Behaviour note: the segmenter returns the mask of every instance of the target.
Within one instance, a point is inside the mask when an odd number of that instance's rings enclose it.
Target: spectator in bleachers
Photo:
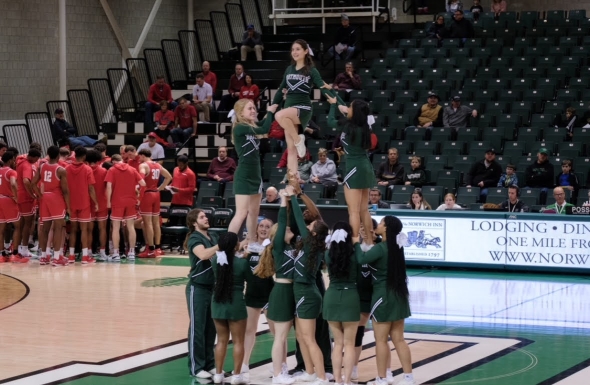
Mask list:
[[[424,198],[423,195],[421,188],[417,188],[412,192],[410,202],[407,204],[412,208],[410,209],[419,210],[432,210],[432,208]]]
[[[583,122],[576,114],[576,110],[572,107],[568,107],[566,110],[565,119],[562,119],[562,115],[557,115],[554,120],[554,125],[556,128],[560,127],[564,127],[567,129],[566,136],[566,141],[572,141],[574,128],[581,127]]]
[[[435,22],[430,25],[427,31],[427,37],[441,41],[443,40],[447,33],[447,31],[444,16],[442,15],[438,15]]]
[[[233,181],[234,174],[236,169],[236,164],[234,160],[228,156],[227,148],[223,146],[218,148],[218,157],[214,158],[211,162],[209,168],[207,172],[207,177],[211,180],[217,181],[221,183],[229,182]]]
[[[467,187],[477,186],[480,187],[480,198],[482,203],[485,203],[489,187],[496,187],[501,176],[502,172],[502,167],[495,159],[496,154],[494,148],[489,148],[486,152],[484,158],[473,165],[465,177]]]
[[[174,112],[168,109],[168,102],[164,101],[160,101],[160,110],[156,112],[155,116],[154,121],[156,125],[154,132],[164,141],[170,143],[172,142],[170,135],[172,129],[174,128],[175,118]]]
[[[558,186],[571,191],[573,197],[577,199],[577,195],[579,188],[579,184],[578,179],[573,170],[573,165],[572,160],[566,159],[562,161],[561,167],[562,171],[557,175],[556,180],[556,186]]]
[[[421,166],[421,159],[418,155],[411,158],[411,172],[405,173],[404,182],[405,185],[411,185],[418,188],[422,187],[426,182],[426,175],[424,170]]]
[[[156,82],[150,86],[147,97],[147,101],[145,105],[145,122],[148,127],[154,120],[154,112],[160,110],[160,101],[165,101],[169,103],[168,107],[170,110],[174,110],[178,104],[173,100],[171,88],[165,81],[165,77],[159,74],[156,78]]]
[[[450,193],[449,193],[444,196],[444,203],[437,207],[437,211],[445,210],[462,209],[461,205],[456,204],[456,198],[454,194]]]
[[[457,0],[448,0],[446,6],[446,11],[449,13],[453,13],[457,11],[458,10],[462,11],[463,9],[463,5],[461,1]]]
[[[582,127],[585,128],[590,128],[590,117],[586,119],[586,124]]]
[[[248,53],[253,51],[255,52],[257,61],[262,61],[262,52],[264,49],[262,41],[262,36],[260,32],[256,31],[253,24],[247,25],[247,30],[243,34],[241,49],[241,61],[246,61]]]
[[[204,117],[204,122],[210,122],[210,115],[212,107],[213,99],[213,90],[211,86],[205,82],[203,73],[199,73],[196,77],[196,83],[194,87],[192,93],[192,101],[193,105],[198,113],[203,111]]]
[[[298,184],[306,184],[309,180],[311,175],[311,171],[313,164],[307,157],[302,158],[298,156],[297,158],[298,162],[298,167],[299,177]],[[288,183],[288,176],[286,172],[282,183]]]
[[[555,187],[553,190],[553,196],[555,200],[555,203],[546,206],[542,213],[552,213],[556,214],[565,215],[567,207],[573,207],[574,205],[570,203],[566,202],[565,195],[565,191],[560,187]]]
[[[202,74],[204,75],[204,79],[206,83],[210,85],[212,89],[214,95],[217,89],[217,78],[216,74],[211,71],[210,68],[210,64],[207,60],[202,63]]]
[[[341,14],[341,26],[338,30],[334,39],[333,44],[328,50],[329,57],[335,57],[335,60],[350,60],[355,52],[355,46],[357,38],[356,27],[350,26],[349,17],[345,14]]]
[[[413,123],[415,125],[406,127],[411,129],[416,127],[421,128],[427,128],[426,138],[428,139],[431,133],[432,127],[443,127],[443,108],[439,104],[439,97],[437,93],[433,91],[429,91],[427,99],[427,103],[423,104],[417,111]]]
[[[239,100],[240,92],[241,89],[245,84],[244,68],[242,64],[238,63],[235,67],[235,73],[230,77],[228,89],[228,94],[222,96],[218,109],[220,111],[229,111],[234,107],[235,102]]]
[[[361,79],[359,75],[355,73],[353,63],[348,61],[345,65],[345,71],[337,75],[332,86],[336,90],[362,90],[362,84]]]
[[[373,188],[369,190],[369,206],[376,205],[378,209],[379,208],[384,208],[389,209],[390,205],[387,203],[381,200],[382,199],[382,195],[380,190],[376,187]]]
[[[498,18],[499,14],[506,11],[507,4],[505,0],[492,0],[491,7],[491,12]]]
[[[508,199],[500,204],[501,208],[509,212],[530,212],[529,207],[522,201],[518,199],[520,195],[520,188],[516,185],[512,185],[508,187]]]
[[[179,147],[183,143],[188,140],[191,135],[196,135],[197,129],[197,113],[194,107],[190,105],[188,101],[184,98],[181,98],[179,107],[175,110],[175,127],[170,133],[175,144]]]
[[[475,35],[473,26],[470,21],[466,20],[462,10],[458,10],[454,12],[454,19],[451,24],[448,30],[448,37],[462,40],[464,43],[466,39],[474,37]]]
[[[276,188],[272,186],[271,186],[269,187],[268,187],[265,193],[265,198],[262,199],[261,203],[272,204],[280,204],[281,202],[281,197],[278,192]]]
[[[148,133],[148,140],[140,145],[137,150],[138,152],[144,149],[150,150],[151,154],[151,159],[156,162],[163,164],[163,161],[165,158],[164,148],[159,144],[157,142],[158,135],[154,132]]]
[[[287,167],[288,151],[288,149],[286,149],[283,154],[277,165],[277,168],[283,168]],[[310,160],[311,158],[311,154],[310,156],[309,150],[306,150],[306,160]]]
[[[311,168],[311,173],[309,181],[311,183],[323,184],[329,182],[336,183],[337,181],[336,165],[335,165],[334,161],[328,158],[328,151],[324,148],[320,148],[318,152],[318,160]]]
[[[458,94],[451,99],[451,105],[444,108],[443,117],[443,121],[444,127],[452,127],[456,130],[463,127],[467,127],[469,121],[469,117],[473,117],[476,118],[478,114],[477,110],[468,107],[461,104],[461,98]]]
[[[498,182],[497,187],[502,187],[507,188],[511,186],[518,186],[518,178],[516,174],[515,175],[516,169],[515,165],[509,163],[506,167],[506,171],[505,173],[501,175],[500,179]]]
[[[479,17],[480,13],[482,13],[485,11],[484,10],[480,3],[480,0],[473,0],[473,4],[470,9],[470,13],[471,11],[473,15],[475,20],[477,20]]]
[[[388,151],[388,160],[380,164],[378,168],[376,173],[377,181],[378,185],[387,186],[399,185],[403,185],[404,181],[405,173],[404,168],[398,161],[399,156],[397,148],[390,148]]]
[[[196,177],[193,171],[188,166],[188,157],[185,155],[180,155],[177,159],[177,166],[173,171],[173,179],[169,186],[169,189],[173,195],[172,196],[171,204],[174,205],[188,206],[193,207],[194,193],[196,190]]]
[[[549,156],[549,151],[545,148],[540,148],[537,154],[537,159],[525,169],[525,175],[526,187],[533,188],[541,188],[541,197],[540,195],[541,204],[545,204],[548,190],[554,187],[554,169],[548,158]]]
[[[253,83],[253,77],[249,74],[245,74],[245,86],[241,87],[239,99],[247,98],[253,100],[256,106],[258,106],[259,99],[260,95],[260,90],[257,85]]]
[[[78,146],[90,147],[101,141],[85,136],[77,136],[77,129],[64,119],[64,110],[60,108],[55,110],[55,119],[52,125],[52,133],[57,142],[58,141],[65,139],[69,140],[70,146],[72,149]],[[108,138],[105,135],[102,140],[104,144]]]

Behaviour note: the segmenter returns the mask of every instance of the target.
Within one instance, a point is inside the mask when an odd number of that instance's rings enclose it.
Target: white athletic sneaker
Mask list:
[[[318,379],[311,384],[312,385],[329,385],[330,383],[328,379],[322,380],[323,379]]]
[[[358,366],[353,366],[353,368],[351,374],[351,380],[358,380]]]
[[[94,257],[97,261],[101,262],[105,262],[109,259],[107,255],[97,254],[96,253]]]
[[[305,144],[305,136],[302,134],[299,135],[300,141],[296,144],[295,144],[299,158],[305,158],[307,150]]]
[[[317,380],[317,376],[314,372],[314,374],[308,374],[308,373],[304,371],[303,373],[293,377],[295,380],[295,382],[314,382]]]
[[[135,261],[135,254],[128,254],[127,256],[127,260],[128,262],[132,262]]]
[[[215,384],[219,384],[224,382],[224,379],[225,377],[223,373],[219,374],[217,374],[217,373],[213,375],[213,381]]]
[[[116,254],[118,255],[111,255],[108,257],[108,261],[111,262],[120,262],[121,258],[120,255]],[[210,378],[208,377],[198,377],[201,378]]]
[[[246,384],[250,383],[246,380],[242,374],[238,374],[231,377],[231,384],[234,385]]]
[[[414,380],[409,380],[402,378],[402,380],[401,381],[396,384],[398,385],[414,385],[416,384]]]
[[[286,363],[282,363],[281,375],[282,374],[289,375],[289,371],[288,366]],[[291,377],[290,375],[289,377]]]
[[[285,385],[290,385],[294,383],[295,381],[296,380],[287,374],[281,373],[280,375],[275,377],[274,375],[272,378],[272,384]]]
[[[208,372],[204,370],[202,370],[196,374],[195,377],[203,379],[207,379],[212,377],[211,373]]]
[[[328,381],[333,381],[334,379],[334,375],[331,373],[327,372],[326,371],[325,376]]]
[[[386,379],[378,377],[376,377],[375,380],[367,382],[367,385],[388,385],[388,383]]]

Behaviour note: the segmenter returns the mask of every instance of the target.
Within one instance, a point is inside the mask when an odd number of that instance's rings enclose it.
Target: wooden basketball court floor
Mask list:
[[[189,260],[183,255],[133,263],[105,263],[92,266],[72,266],[57,268],[32,263],[27,265],[0,264],[0,384],[52,384],[65,383],[74,385],[197,384],[188,374],[186,341],[188,320],[184,290]],[[406,336],[412,351],[416,381],[420,384],[451,384],[590,385],[590,278],[582,276],[571,276],[444,271],[412,269],[408,271],[411,295],[412,317],[407,321]],[[261,317],[257,342],[252,358],[250,376],[252,384],[270,384],[270,348],[272,341],[265,319]],[[375,377],[375,356],[373,334],[368,329],[363,340],[364,348],[359,367],[361,384]],[[289,367],[294,368],[294,338],[290,337]],[[396,355],[392,353],[392,368],[398,376],[401,372]],[[230,372],[232,367],[230,350],[225,370]]]

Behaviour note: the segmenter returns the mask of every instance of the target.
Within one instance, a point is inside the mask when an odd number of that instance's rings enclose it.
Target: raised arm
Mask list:
[[[306,225],[300,205],[295,196],[295,199],[291,199],[291,205],[293,214],[300,234],[303,238],[307,237],[309,232]]]
[[[277,90],[273,99],[272,104],[280,104],[283,99],[283,89],[286,88],[286,78],[287,72],[286,70],[284,76],[283,74],[283,79]]]
[[[372,249],[366,252],[363,252],[360,246],[360,243],[355,243],[355,254],[358,264],[365,264],[372,263],[378,260],[382,257],[381,248],[376,247],[370,248]]]
[[[277,223],[278,223],[277,231],[273,240],[273,248],[277,250],[284,250],[285,246],[285,237],[287,225],[287,214],[286,205],[287,197],[283,195],[281,201],[281,206],[279,210]]]

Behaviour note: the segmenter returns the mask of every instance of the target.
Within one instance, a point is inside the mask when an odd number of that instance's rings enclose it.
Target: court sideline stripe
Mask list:
[[[590,367],[590,358],[584,361],[583,361],[578,364],[567,369],[543,381],[538,383],[537,385],[547,385],[558,384],[563,381],[565,385],[568,383],[567,379],[576,373]]]

